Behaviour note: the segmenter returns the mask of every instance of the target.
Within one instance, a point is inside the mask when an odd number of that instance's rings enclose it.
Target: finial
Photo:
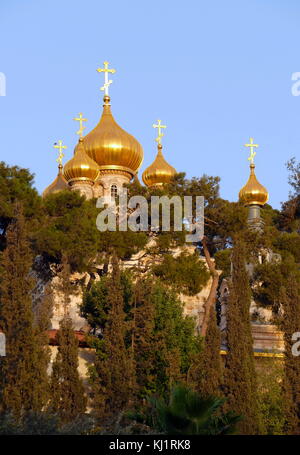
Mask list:
[[[79,116],[72,119],[75,121],[78,121],[79,123],[79,130],[75,133],[78,134],[80,138],[82,138],[82,134],[84,130],[87,127],[83,126],[83,122],[87,121],[87,119],[85,118],[83,118],[83,114],[81,113],[79,113]]]
[[[106,95],[103,97],[104,105],[108,105],[109,107],[110,103],[110,97],[107,95]]]
[[[98,67],[97,72],[104,72],[104,85],[99,89],[105,92],[105,96],[108,96],[109,94],[109,87],[113,81],[108,79],[108,73],[112,73],[113,74],[117,71],[114,69],[110,69],[108,68],[109,62],[106,61],[102,64],[104,64],[104,68],[99,68]]]
[[[158,144],[161,145],[161,139],[164,135],[161,130],[166,128],[168,126],[161,124],[161,120],[157,120],[157,125],[155,124],[153,124],[153,128],[158,128],[158,135],[156,139],[155,139]],[[162,149],[162,146],[161,147]]]
[[[67,149],[67,146],[63,145],[61,140],[58,140],[58,142],[54,143],[54,148],[59,149],[59,154],[57,159],[56,160],[59,164],[59,169],[61,165],[62,167],[62,159],[64,156],[64,155],[62,151],[63,149]]]
[[[250,147],[250,156],[248,158],[251,164],[251,168],[254,167],[254,159],[256,155],[256,153],[253,149],[258,147],[258,144],[254,144],[254,140],[251,136],[250,138],[250,143],[246,144],[245,143],[245,147]]]

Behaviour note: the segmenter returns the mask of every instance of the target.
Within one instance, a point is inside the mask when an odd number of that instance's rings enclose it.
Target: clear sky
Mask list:
[[[150,164],[156,153],[152,124],[159,118],[167,125],[163,144],[166,158],[179,171],[185,171],[189,177],[205,174],[221,176],[221,196],[233,201],[248,178],[248,152],[243,146],[252,135],[259,146],[256,158],[257,178],[270,190],[270,204],[277,208],[288,196],[286,161],[293,156],[299,157],[300,143],[300,98],[292,95],[292,73],[300,71],[300,4],[299,0],[94,0],[0,0],[0,71],[6,75],[6,96],[0,96],[0,159],[30,169],[35,175],[36,186],[40,192],[56,177],[57,165],[53,143],[61,138],[68,147],[64,160],[71,158],[76,141],[77,124],[71,119],[81,111],[88,119],[86,133],[95,126],[101,114],[103,93],[99,90],[104,78],[95,71],[107,59],[117,71],[110,89],[114,117],[119,124],[141,142],[145,155],[142,171]]]

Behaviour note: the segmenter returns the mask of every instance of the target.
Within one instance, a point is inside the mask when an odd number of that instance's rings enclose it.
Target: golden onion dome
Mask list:
[[[150,186],[158,186],[169,183],[174,175],[176,174],[176,169],[167,163],[162,153],[162,145],[158,143],[158,152],[154,161],[143,173],[142,178],[145,185]]]
[[[122,129],[116,122],[111,112],[110,103],[110,97],[105,94],[104,99],[103,112],[100,120],[96,127],[89,133],[85,136],[84,141],[85,150],[89,157],[97,163],[100,170],[129,173],[131,177],[136,174],[143,160],[143,149],[139,142],[131,135]]]
[[[68,189],[68,185],[67,182],[64,177],[62,171],[63,167],[62,164],[59,164],[58,169],[58,174],[55,180],[43,191],[42,196],[45,197],[50,194],[51,194],[64,190]]]
[[[250,166],[250,176],[245,186],[240,190],[239,195],[239,200],[246,206],[253,205],[257,205],[262,206],[268,202],[269,196],[267,189],[262,185],[258,181],[256,177],[254,169],[255,169],[255,165],[252,163]]]
[[[64,175],[66,179],[69,183],[73,181],[87,181],[94,182],[98,176],[99,172],[99,169],[97,165],[86,153],[84,147],[83,138],[80,138],[78,143],[74,151],[74,155],[64,166]]]

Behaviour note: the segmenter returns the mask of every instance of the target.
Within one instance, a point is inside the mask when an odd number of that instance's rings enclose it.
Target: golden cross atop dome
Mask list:
[[[99,89],[103,91],[104,91],[106,96],[110,95],[108,93],[108,92],[110,84],[114,81],[108,79],[108,73],[112,73],[113,74],[117,71],[114,69],[110,69],[108,68],[109,62],[106,61],[102,64],[104,64],[104,68],[98,68],[97,71],[98,73],[104,72],[104,85]]]
[[[254,165],[254,157],[256,156],[256,152],[253,149],[258,147],[258,144],[254,144],[254,140],[251,136],[250,139],[250,143],[246,144],[245,143],[245,147],[250,147],[250,157],[249,155],[248,159],[252,165],[253,163]]]
[[[75,121],[78,121],[79,123],[79,130],[75,133],[78,134],[81,139],[82,137],[83,130],[87,127],[83,126],[83,122],[84,122],[88,120],[82,116],[84,114],[80,113],[79,112],[79,116],[72,119]]]
[[[60,140],[56,143],[54,143],[54,148],[59,149],[59,155],[57,159],[56,160],[61,166],[62,164],[62,159],[64,156],[62,150],[67,148],[67,146],[63,145],[61,140]]]
[[[157,124],[153,124],[153,128],[158,128],[158,135],[156,139],[155,138],[156,142],[161,145],[161,139],[164,135],[161,130],[166,128],[168,126],[161,124],[161,120],[157,120]]]

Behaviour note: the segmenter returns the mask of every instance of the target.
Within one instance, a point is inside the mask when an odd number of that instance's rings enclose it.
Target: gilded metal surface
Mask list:
[[[86,127],[84,125],[83,127],[83,122],[85,122],[88,120],[85,118],[83,118],[83,114],[81,113],[79,113],[79,116],[72,119],[75,121],[78,121],[79,123],[79,130],[75,133],[78,134],[80,138],[83,137],[83,132]]]
[[[56,160],[61,166],[62,162],[62,158],[64,157],[64,155],[62,151],[63,149],[67,149],[67,146],[66,146],[62,144],[62,140],[59,140],[58,142],[54,144],[54,148],[59,150],[59,154],[57,159]]]
[[[162,145],[158,143],[158,152],[154,161],[143,173],[142,178],[145,185],[149,186],[153,186],[160,185],[165,183],[169,183],[172,178],[176,173],[176,169],[167,163],[162,153]]]
[[[68,188],[68,184],[63,175],[62,172],[63,167],[62,164],[59,164],[58,169],[58,174],[56,178],[44,191],[42,195],[44,197],[50,194],[58,192],[64,190]]]
[[[255,169],[255,165],[252,163],[250,166],[250,176],[245,186],[240,190],[239,195],[239,199],[245,206],[252,205],[256,205],[263,206],[269,200],[269,195],[267,189],[262,185],[258,181],[256,177],[254,169]]]
[[[109,95],[109,87],[113,81],[108,79],[108,73],[112,73],[113,74],[117,71],[114,69],[110,69],[108,68],[109,62],[105,61],[104,64],[104,68],[98,68],[97,70],[99,73],[104,72],[104,84],[100,89],[100,90],[104,91],[106,97],[107,96]]]
[[[83,138],[80,138],[74,152],[74,156],[65,164],[64,169],[64,175],[67,181],[69,182],[73,180],[84,180],[94,182],[98,176],[99,172],[99,169],[97,165],[86,153],[84,147]]]
[[[258,147],[258,144],[254,144],[254,140],[251,136],[250,139],[250,143],[246,144],[245,143],[245,147],[249,147],[250,149],[250,157],[249,155],[248,159],[252,165],[253,163],[254,165],[254,159],[256,155],[256,153],[253,149]]]
[[[157,124],[153,124],[153,128],[157,128],[158,130],[158,135],[155,140],[159,144],[161,144],[161,140],[164,135],[162,131],[162,129],[166,129],[167,127],[166,125],[162,125],[161,122],[161,120],[157,120]]]
[[[138,141],[119,126],[114,119],[109,104],[110,100],[109,96],[105,96],[104,101],[103,112],[100,121],[94,129],[84,137],[84,145],[85,151],[89,157],[97,163],[100,169],[109,169],[121,170],[127,171],[134,175],[142,163],[143,157],[143,150]]]

